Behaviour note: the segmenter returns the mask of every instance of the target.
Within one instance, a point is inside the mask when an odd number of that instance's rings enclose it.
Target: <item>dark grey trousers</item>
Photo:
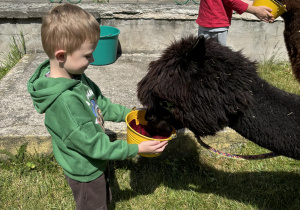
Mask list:
[[[72,179],[66,176],[65,176],[68,183],[72,190],[76,205],[76,210],[106,210],[107,208],[108,203],[111,201],[112,197],[111,191],[109,187],[108,178],[108,177],[107,173],[103,173],[101,176],[94,180],[90,182],[80,182]]]

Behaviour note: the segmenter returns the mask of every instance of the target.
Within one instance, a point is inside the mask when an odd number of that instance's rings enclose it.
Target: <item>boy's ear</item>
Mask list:
[[[61,63],[61,62],[65,62],[66,56],[66,51],[64,50],[57,50],[55,53],[55,57],[57,61]]]

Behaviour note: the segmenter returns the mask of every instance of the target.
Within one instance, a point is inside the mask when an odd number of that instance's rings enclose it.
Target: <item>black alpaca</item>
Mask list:
[[[153,130],[164,130],[171,129],[170,125],[178,129],[183,127],[188,128],[197,136],[213,135],[217,132],[228,126],[246,138],[265,148],[269,149],[277,154],[282,155],[296,159],[300,159],[300,96],[285,92],[269,84],[258,76],[256,63],[252,62],[241,54],[221,45],[212,39],[206,40],[202,37],[190,36],[174,43],[166,49],[160,58],[150,63],[147,75],[138,83],[138,97],[140,101],[147,109],[146,117]]]

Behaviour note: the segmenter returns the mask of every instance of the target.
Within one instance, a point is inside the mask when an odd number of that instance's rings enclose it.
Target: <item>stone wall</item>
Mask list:
[[[195,22],[198,12],[198,5],[191,3],[184,5],[169,4],[165,3],[158,4],[132,4],[112,3],[108,4],[90,3],[82,3],[77,4],[95,16],[99,21],[101,25],[107,25],[117,27],[121,32],[119,36],[120,48],[124,54],[144,53],[146,54],[159,53],[173,41],[185,36],[192,34],[197,35],[197,25]],[[269,24],[258,21],[253,15],[249,14],[238,15],[234,14],[228,37],[227,45],[235,50],[242,50],[244,54],[254,60],[264,60],[273,59],[287,60],[287,55],[283,39],[283,31],[284,23],[280,17],[274,23]],[[55,3],[35,3],[13,2],[0,2],[0,51],[3,52],[7,51],[11,37],[18,35],[21,31],[25,34],[26,45],[28,52],[42,52],[40,37],[41,18]]]

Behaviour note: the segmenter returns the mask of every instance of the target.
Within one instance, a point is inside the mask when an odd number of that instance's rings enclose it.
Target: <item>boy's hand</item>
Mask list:
[[[138,146],[138,153],[140,153],[153,154],[162,152],[164,150],[168,143],[168,141],[143,141],[145,142],[141,142]]]
[[[264,6],[257,6],[257,7],[249,5],[247,11],[248,12],[253,14],[259,19],[263,21],[268,23],[272,23],[274,21],[274,17],[273,16],[270,12],[273,10],[269,8]]]

